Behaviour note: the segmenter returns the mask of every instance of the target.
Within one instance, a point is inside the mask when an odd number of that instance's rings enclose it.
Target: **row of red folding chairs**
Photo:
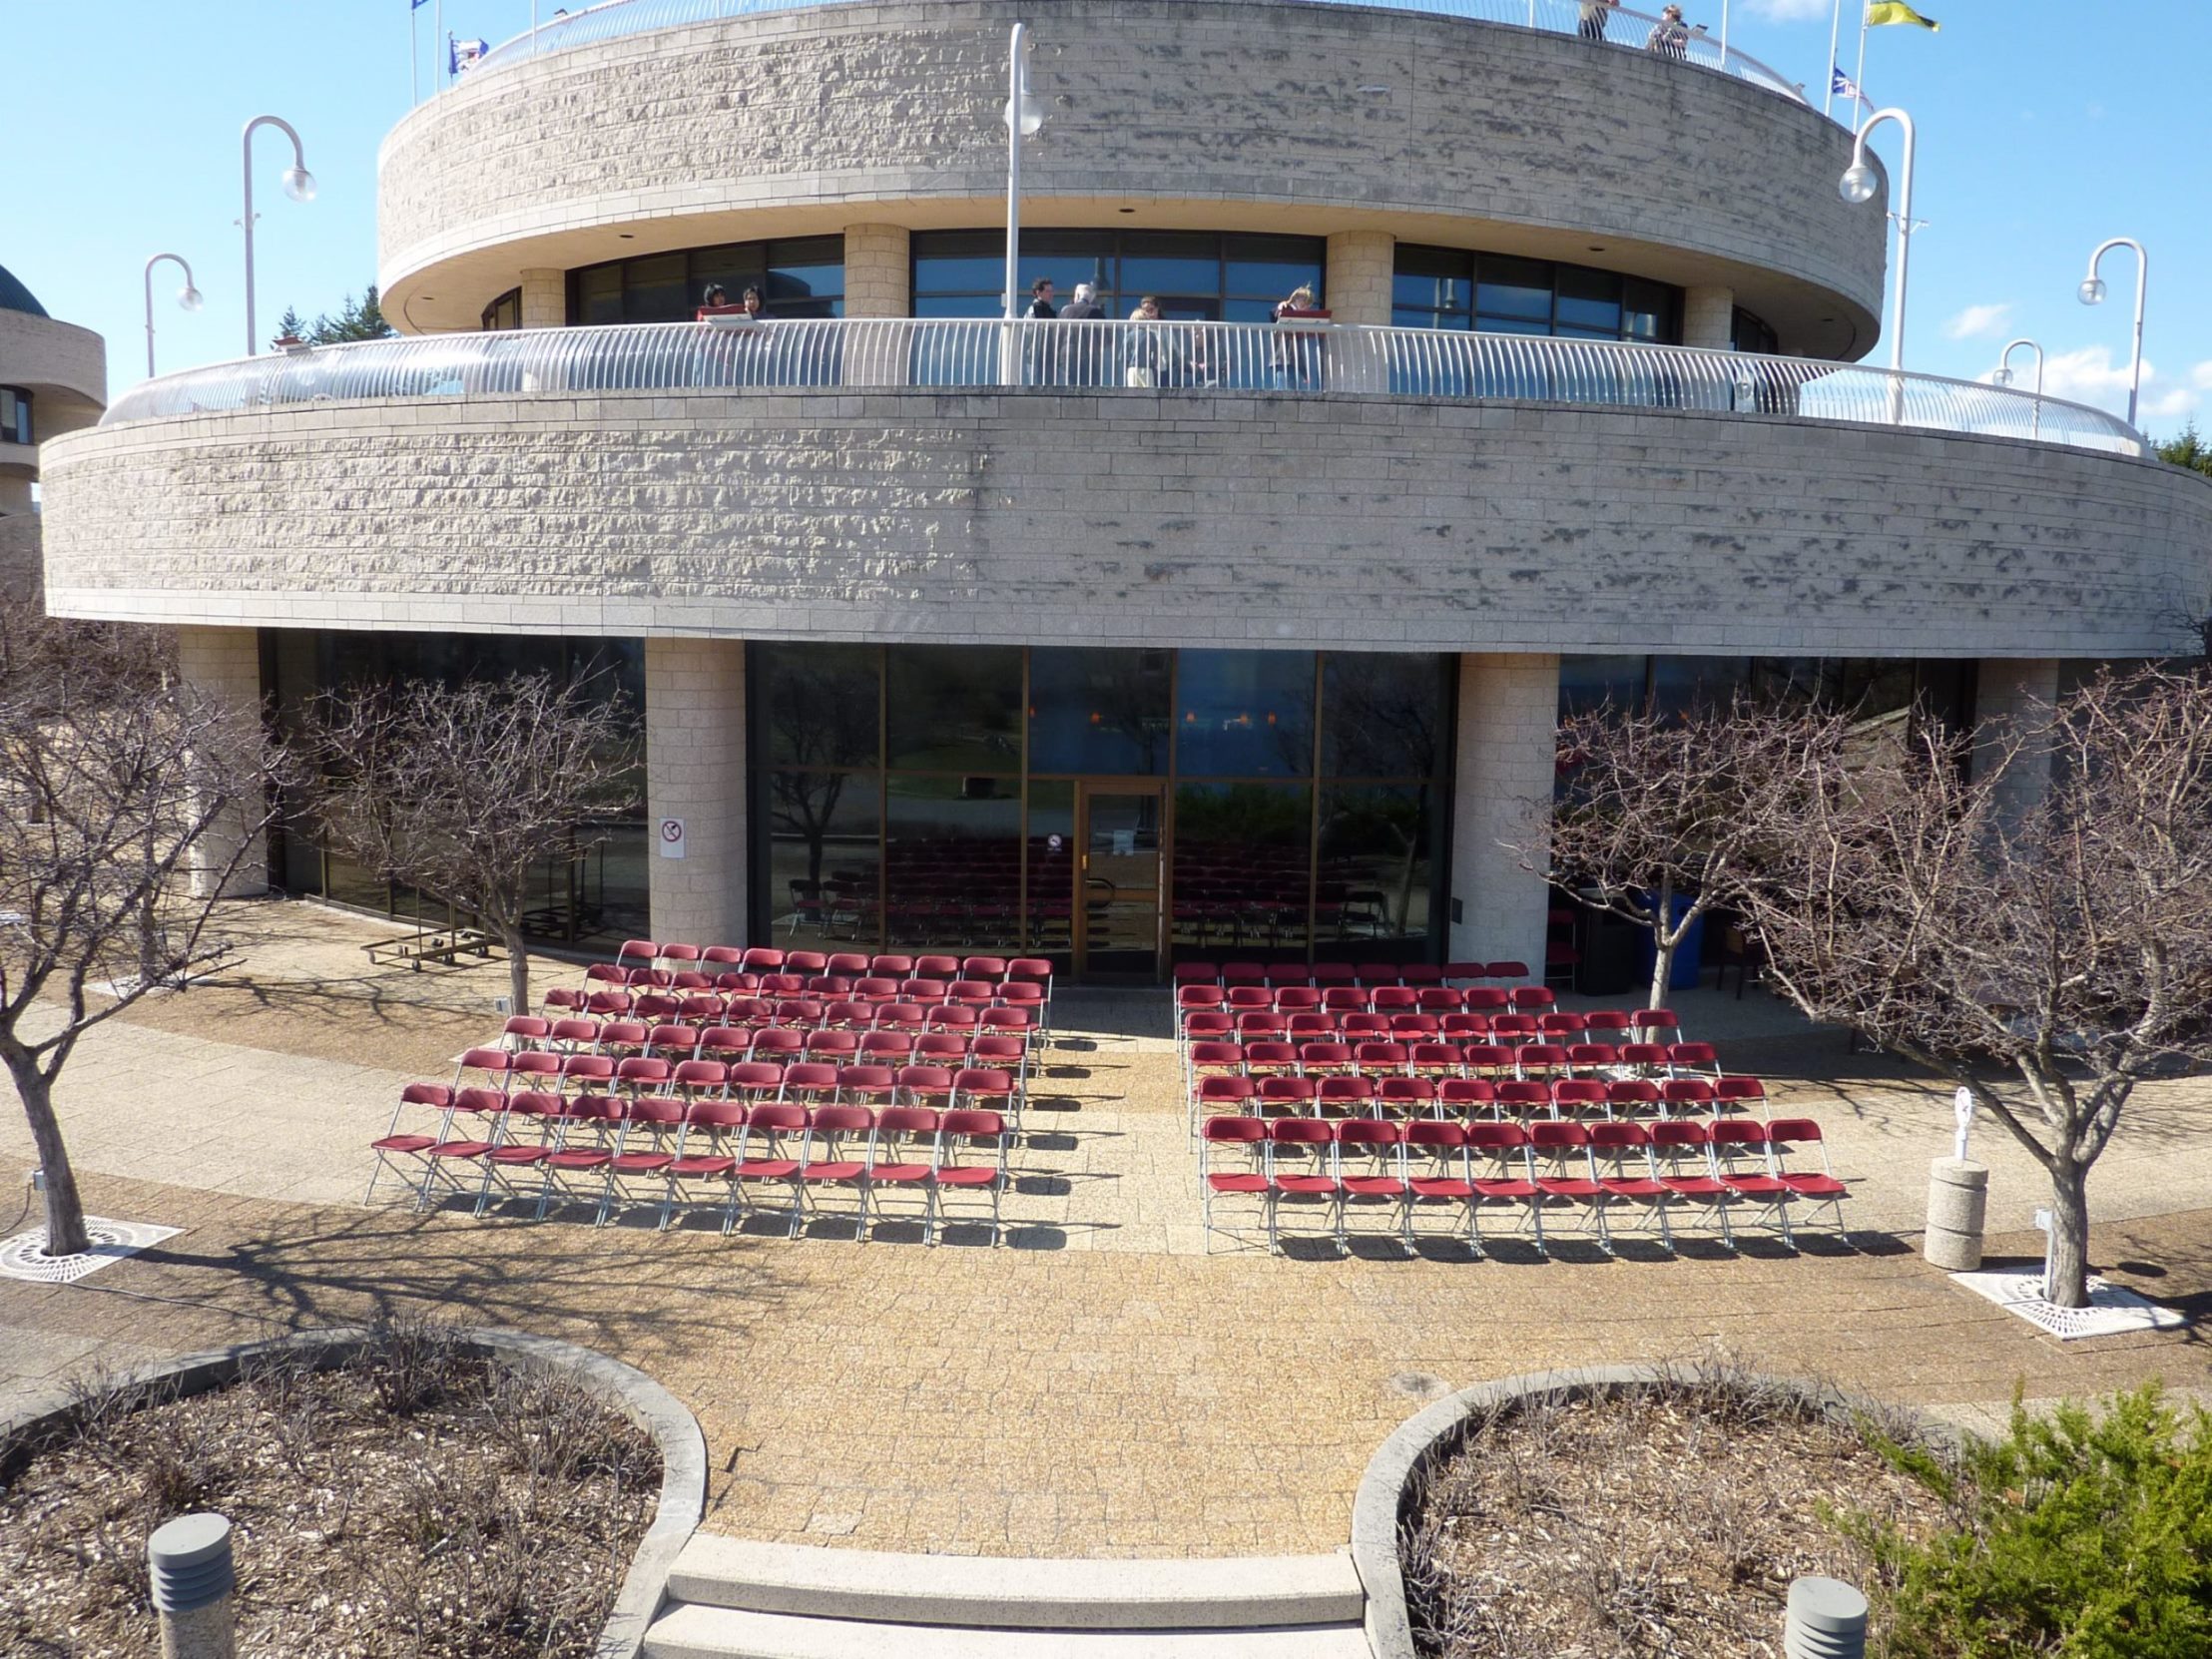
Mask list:
[[[1630,1225],[1650,1225],[1671,1253],[1675,1210],[1699,1215],[1733,1247],[1737,1210],[1749,1211],[1749,1224],[1768,1223],[1794,1247],[1792,1206],[1832,1206],[1839,1234],[1849,1242],[1841,1207],[1850,1189],[1833,1174],[1820,1128],[1813,1120],[1734,1121],[1472,1123],[1356,1119],[1339,1122],[1235,1116],[1207,1118],[1202,1132],[1203,1224],[1212,1234],[1214,1199],[1243,1196],[1261,1200],[1270,1250],[1280,1249],[1280,1208],[1285,1201],[1318,1207],[1340,1248],[1348,1246],[1348,1220],[1354,1206],[1384,1208],[1404,1249],[1414,1248],[1416,1211],[1441,1205],[1459,1213],[1467,1246],[1481,1255],[1480,1213],[1484,1208],[1513,1210],[1540,1253],[1547,1253],[1546,1211],[1565,1210],[1611,1256],[1614,1211],[1630,1209]],[[1818,1153],[1817,1169],[1800,1161],[1807,1147]]]
[[[1678,1030],[1656,1009],[1651,1023],[1639,1028],[1626,1023],[1627,1016],[1599,1015],[1595,1025],[1587,1015],[1494,1015],[1353,1014],[1340,1017],[1328,1014],[1194,1013],[1187,1016],[1180,1034],[1185,1047],[1199,1041],[1389,1041],[1518,1046],[1525,1043],[1626,1045],[1638,1042],[1671,1046],[1680,1041]]]
[[[1767,1109],[1767,1093],[1757,1077],[1588,1080],[1499,1080],[1460,1078],[1433,1079],[1394,1074],[1378,1078],[1365,1075],[1265,1076],[1210,1075],[1201,1079],[1190,1097],[1193,1119],[1212,1114],[1370,1117],[1376,1115],[1475,1119],[1697,1117],[1736,1110]]]
[[[852,1003],[868,1008],[907,1003],[928,1007],[946,1005],[977,1007],[1004,1006],[1026,1008],[1042,1023],[1047,1005],[1042,989],[1027,984],[988,985],[978,981],[817,979],[779,984],[774,975],[765,978],[759,992],[703,990],[650,990],[609,986],[551,989],[546,996],[547,1010],[627,1013],[643,1018],[704,1017],[736,1007],[794,1001]]]
[[[695,1058],[731,1062],[755,1057],[780,1062],[796,1058],[899,1064],[914,1062],[960,1065],[972,1055],[991,1065],[1027,1066],[1029,1046],[1020,1028],[889,1030],[850,1031],[838,1028],[642,1026],[638,1021],[512,1020],[501,1046],[514,1055],[598,1055],[619,1059],[633,1055],[652,1055],[671,1060]],[[549,1026],[542,1038],[515,1032],[517,1024]]]
[[[1049,989],[1054,968],[1048,959],[983,955],[829,952],[758,947],[709,946],[629,939],[619,949],[613,966],[626,971],[719,973],[728,970],[765,974],[834,974],[852,977],[925,977],[1035,982]]]
[[[1581,1077],[1585,1078],[1723,1076],[1717,1052],[1711,1044],[1523,1044],[1416,1042],[1380,1039],[1351,1043],[1340,1041],[1193,1041],[1186,1053],[1186,1072],[1193,1081],[1205,1075],[1336,1075],[1513,1078]]]
[[[933,1053],[927,1062],[793,1048],[770,1050],[755,1045],[744,1057],[732,1058],[733,1050],[688,1058],[645,1054],[626,1056],[485,1048],[467,1050],[456,1066],[455,1088],[473,1073],[495,1092],[530,1090],[562,1094],[617,1093],[635,1096],[668,1092],[695,1098],[727,1096],[758,1100],[798,1099],[812,1103],[848,1098],[858,1088],[877,1092],[879,1105],[901,1098],[913,1105],[912,1089],[936,1087],[945,1077],[959,1090],[987,1096],[986,1105],[1010,1109],[1018,1122],[1026,1094],[1026,1054],[1012,1039],[978,1038],[967,1043],[964,1054],[950,1065],[938,1063],[952,1057]]]
[[[971,1191],[988,1199],[993,1243],[999,1242],[1011,1131],[1003,1112],[977,1107],[882,1106],[590,1095],[570,1099],[555,1094],[411,1085],[401,1100],[439,1115],[432,1133],[390,1133],[371,1146],[378,1158],[364,1203],[384,1171],[414,1159],[417,1208],[446,1196],[473,1198],[477,1216],[496,1200],[534,1202],[538,1219],[557,1206],[592,1203],[599,1226],[627,1204],[658,1204],[663,1231],[681,1208],[721,1207],[726,1236],[744,1213],[763,1214],[762,1189],[782,1188],[789,1235],[797,1236],[825,1190],[842,1189],[855,1195],[855,1238],[863,1240],[878,1193],[896,1189],[919,1195],[925,1243],[934,1243],[946,1193]]]
[[[877,1032],[911,1035],[935,1032],[963,1035],[990,1034],[1035,1039],[1043,1034],[1037,1015],[1029,1009],[998,1007],[980,1009],[950,1005],[892,1004],[870,1010],[854,1004],[818,1004],[798,1001],[725,1011],[721,1020],[666,1018],[651,1021],[620,1016],[515,1016],[507,1022],[503,1039],[507,1046],[633,1048],[649,1046],[635,1035],[641,1026],[648,1034],[664,1028],[679,1037],[684,1031],[836,1031],[859,1035]]]
[[[1193,984],[1311,986],[1410,986],[1463,985],[1489,981],[1521,985],[1534,978],[1525,962],[1514,960],[1490,962],[1458,961],[1444,964],[1335,961],[1289,962],[1182,960],[1173,965],[1173,982],[1178,988]]]
[[[1555,1013],[1558,995],[1548,987],[1361,986],[1282,986],[1197,984],[1178,987],[1174,995],[1180,1018],[1203,1012],[1300,1014],[1325,1013],[1343,1017],[1367,1013],[1397,1014],[1419,1012],[1439,1017],[1456,1014]]]

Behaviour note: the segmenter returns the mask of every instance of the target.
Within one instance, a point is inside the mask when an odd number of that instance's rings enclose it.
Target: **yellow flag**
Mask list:
[[[1921,26],[1933,32],[1940,29],[1936,21],[1921,15],[1899,0],[1875,0],[1868,8],[1867,21],[1870,26],[1897,24],[1909,24]]]

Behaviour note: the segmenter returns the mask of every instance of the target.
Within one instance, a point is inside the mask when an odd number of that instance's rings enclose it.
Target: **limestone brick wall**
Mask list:
[[[567,278],[565,271],[557,269],[529,268],[520,273],[521,324],[524,328],[560,327],[567,325]]]
[[[1328,240],[1325,287],[1328,305],[1338,323],[1386,326],[1391,322],[1395,239],[1386,233],[1368,231],[1334,233]]]
[[[480,305],[496,276],[476,255],[511,248],[510,266],[585,263],[651,247],[836,229],[851,222],[994,223],[1005,180],[1001,121],[1009,24],[1026,16],[1037,43],[1031,78],[1049,119],[1024,160],[1028,223],[1107,223],[1119,204],[1241,204],[1240,225],[1315,233],[1342,228],[1348,215],[1415,221],[1421,239],[1586,260],[1585,244],[1607,244],[1610,263],[1681,282],[1683,258],[1774,279],[1762,314],[1842,317],[1820,349],[1863,351],[1873,342],[1884,265],[1883,205],[1846,206],[1833,184],[1849,162],[1850,136],[1816,110],[1713,71],[1559,36],[1455,18],[1256,0],[1057,0],[1041,14],[1015,0],[889,0],[767,12],[580,47],[489,70],[414,110],[385,140],[379,168],[379,277],[394,303],[429,293],[412,313],[425,327],[455,321],[440,306]]]
[[[1450,893],[1458,913],[1449,926],[1447,960],[1522,960],[1540,976],[1545,953],[1550,888],[1544,878],[1525,868],[1513,846],[1540,837],[1549,815],[1555,768],[1559,658],[1554,654],[1509,655],[1470,653],[1460,659],[1453,808]]]
[[[96,422],[106,399],[106,364],[104,339],[97,332],[74,324],[21,311],[0,309],[0,383],[23,387],[33,392],[35,433],[41,440]]]
[[[747,857],[745,668],[743,643],[732,640],[648,638],[645,655],[648,756],[647,803],[649,838],[651,923],[654,937],[706,944],[743,942],[747,936]],[[686,856],[679,860],[660,855],[659,822],[670,817],[684,822]]]
[[[909,231],[903,226],[888,224],[857,224],[844,227],[844,256],[845,315],[853,317],[904,317],[910,314],[911,271]]]
[[[259,638],[255,628],[190,626],[177,629],[179,679],[202,694],[244,711],[258,706],[262,696]],[[203,896],[213,889],[245,833],[243,817],[226,831],[219,826],[205,836],[191,870],[193,892]],[[254,845],[220,888],[222,897],[251,896],[267,892],[269,876],[266,837],[257,833]]]
[[[41,584],[41,552],[40,517],[27,511],[0,514],[0,598],[26,598],[38,594]]]
[[[1716,284],[1695,284],[1684,291],[1682,345],[1725,350],[1731,348],[1733,333],[1734,289]]]
[[[61,613],[159,621],[370,629],[534,628],[558,633],[1484,651],[2099,657],[2171,650],[2178,617],[2205,613],[2212,482],[2164,465],[2027,442],[1769,416],[1436,399],[1065,390],[953,392],[920,389],[750,394],[646,392],[299,406],[128,423],[58,439],[45,457],[48,602]]]

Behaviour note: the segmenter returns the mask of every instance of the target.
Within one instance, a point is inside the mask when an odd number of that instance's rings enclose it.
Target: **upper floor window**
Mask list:
[[[1093,285],[1104,317],[1124,319],[1147,293],[1160,299],[1163,316],[1176,320],[1269,321],[1276,305],[1302,284],[1321,294],[1327,243],[1321,238],[1200,232],[1041,229],[1022,233],[1018,287],[1025,306],[1032,282],[1048,277],[1056,284],[1056,305],[1066,306],[1080,281]],[[994,317],[1000,315],[1004,273],[1003,231],[918,232],[912,236],[912,314],[918,317]]]
[[[783,317],[835,317],[844,314],[844,249],[841,235],[717,246],[635,258],[570,272],[568,317],[571,324],[641,323],[692,320],[709,286],[720,286],[735,304],[749,286],[761,288],[767,315]]]
[[[486,331],[518,329],[521,325],[521,291],[519,286],[507,290],[489,303],[481,313],[480,322],[481,328]]]
[[[30,393],[14,387],[0,386],[0,441],[27,445],[34,443]]]
[[[1402,244],[1395,251],[1392,321],[1399,326],[1592,339],[1680,343],[1680,291],[1667,284],[1592,268],[1506,256]]]
[[[1739,306],[1732,310],[1732,348],[1737,351],[1773,355],[1779,353],[1779,340],[1776,330],[1758,315]]]

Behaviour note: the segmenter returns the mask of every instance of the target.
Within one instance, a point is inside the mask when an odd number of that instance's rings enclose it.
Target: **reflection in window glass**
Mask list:
[[[1311,792],[1307,786],[1263,784],[1182,784],[1175,791],[1173,942],[1179,947],[1266,959],[1303,958],[1309,949]]]
[[[1020,767],[1021,650],[1017,647],[996,648],[912,646],[887,653],[888,763],[891,767],[981,773],[1018,774]]]
[[[880,924],[879,890],[878,774],[772,771],[758,774],[756,821],[768,826],[768,908],[776,945],[831,950],[878,945]]]
[[[1072,964],[1072,923],[1077,855],[1075,844],[1075,783],[1065,781],[1035,780],[1029,783],[1027,805],[1028,951],[1053,959],[1057,968]]]
[[[1322,796],[1317,879],[1316,952],[1366,959],[1412,960],[1424,958],[1435,920],[1431,913],[1440,824],[1430,786],[1330,789]]]
[[[1678,288],[1593,268],[1400,243],[1396,249],[1393,281],[1393,322],[1398,326],[1599,339],[1630,339],[1658,343],[1680,343]]]
[[[817,644],[756,644],[750,648],[755,670],[753,678],[754,742],[759,753],[775,764],[814,766],[879,765],[879,649],[871,646]]]
[[[1324,655],[1323,766],[1326,775],[1353,778],[1416,778],[1440,776],[1444,770],[1447,736],[1444,659],[1426,655],[1335,652]]]
[[[731,303],[740,301],[747,286],[763,290],[765,314],[776,317],[831,317],[843,315],[844,251],[841,235],[713,246],[608,263],[571,272],[569,317],[576,324],[644,323],[691,320],[710,285],[721,285]]]
[[[1640,712],[1646,707],[1648,693],[1647,676],[1651,659],[1641,656],[1562,656],[1559,665],[1559,716],[1562,721],[1609,706],[1617,710]]]
[[[914,950],[955,946],[988,954],[1011,954],[1019,949],[1018,924],[1021,804],[1017,779],[893,774],[887,777],[883,914],[887,949]]]
[[[1075,229],[1024,230],[1017,267],[1023,295],[1036,278],[1051,277],[1063,306],[1079,281],[1091,281],[1107,317],[1126,317],[1145,293],[1158,295],[1170,319],[1267,321],[1274,305],[1302,284],[1323,293],[1326,243],[1321,239],[1280,236]],[[916,232],[911,241],[913,315],[991,317],[1000,314],[1004,233],[993,231]]]
[[[1169,752],[1171,654],[1164,651],[1035,648],[1031,653],[1030,764],[1031,773],[1154,776],[1166,772]]]
[[[1312,772],[1314,655],[1302,652],[1230,651],[1183,651],[1178,662],[1177,771],[1184,776],[1305,777]]]

